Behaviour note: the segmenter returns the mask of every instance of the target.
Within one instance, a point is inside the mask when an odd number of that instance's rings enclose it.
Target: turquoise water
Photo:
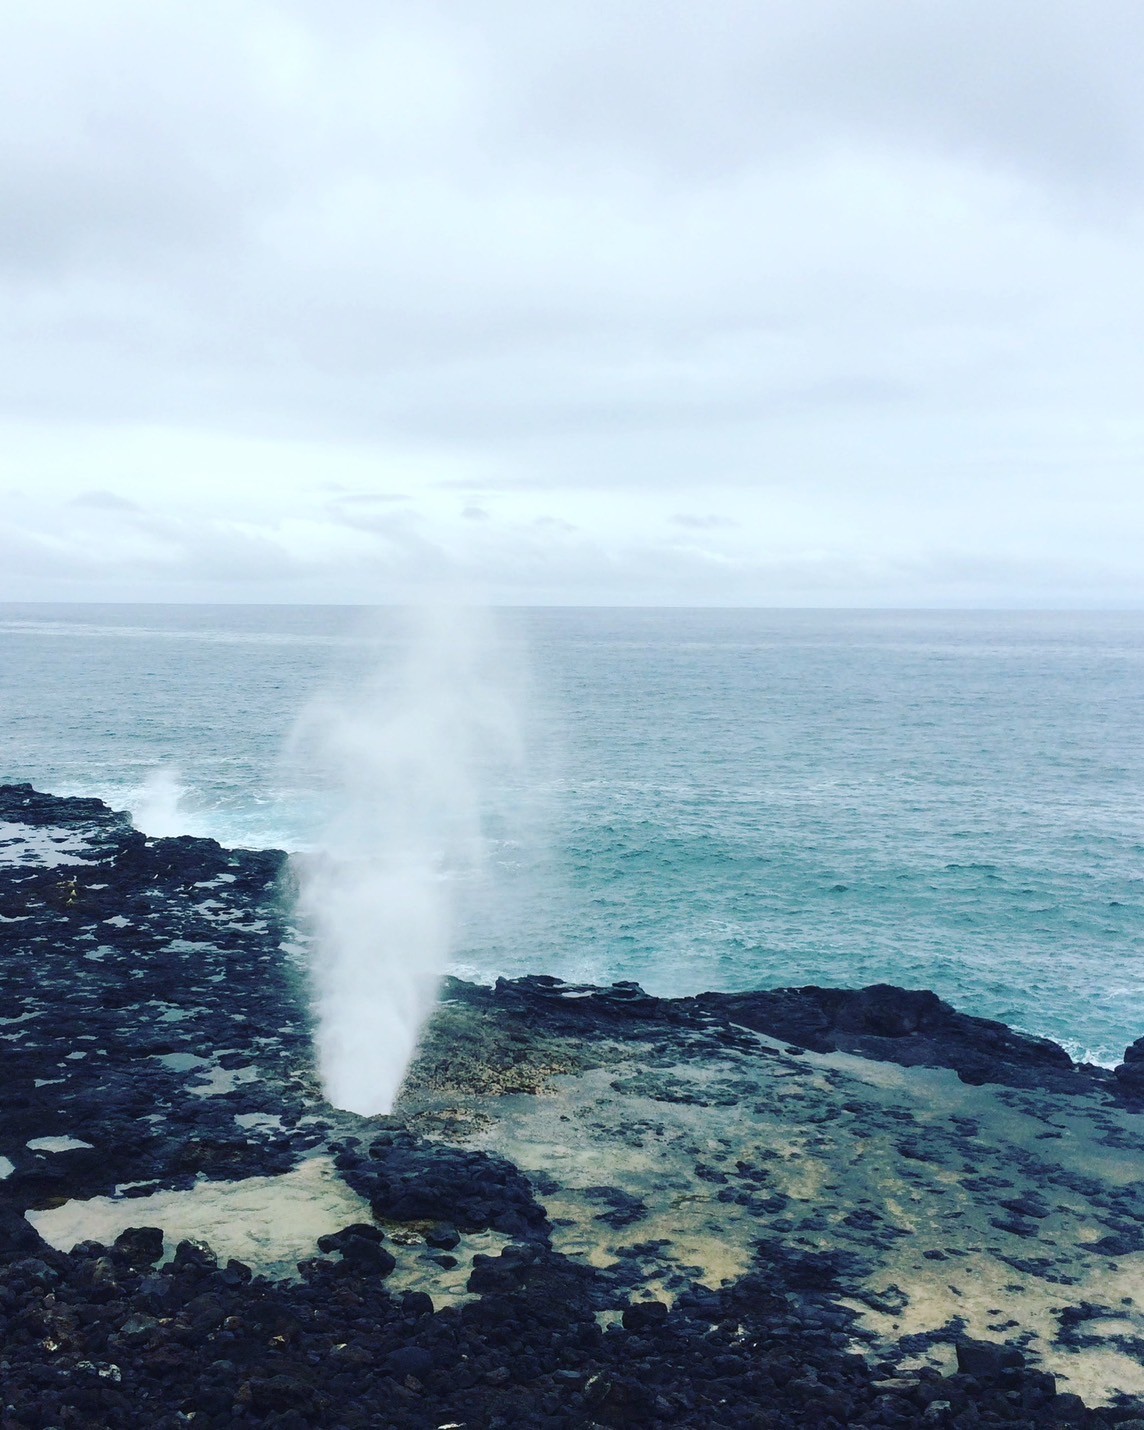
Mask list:
[[[1144,616],[1137,614],[546,610],[503,613],[502,646],[528,675],[522,763],[487,791],[488,878],[467,891],[455,967],[471,975],[541,971],[597,981],[631,977],[662,994],[795,983],[858,984],[881,979],[936,989],[963,1008],[1059,1039],[1074,1053],[1113,1063],[1144,1027]],[[283,749],[299,712],[316,689],[359,668],[396,660],[402,644],[394,621],[365,637],[356,613],[337,608],[0,606],[0,776],[61,793],[92,793],[133,811],[149,833],[188,831],[235,843],[305,848],[315,840],[329,792]]]

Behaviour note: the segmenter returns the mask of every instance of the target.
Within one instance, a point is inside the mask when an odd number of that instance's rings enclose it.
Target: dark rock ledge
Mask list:
[[[1144,1426],[1144,1321],[1129,1290],[1144,1264],[1143,1162],[1144,1044],[1134,1044],[1117,1075],[1074,1066],[1058,1047],[957,1012],[928,992],[803,989],[658,1001],[632,985],[580,990],[540,977],[479,988],[449,980],[393,1118],[360,1119],[327,1106],[315,1082],[302,958],[283,894],[285,857],[190,839],[148,840],[97,801],[52,798],[19,784],[0,791],[0,1427],[332,1426]],[[247,1191],[238,1227],[219,1221],[215,1249],[172,1232],[187,1205],[224,1208]],[[334,1220],[283,1268],[274,1247],[310,1234],[282,1190],[301,1186]],[[51,1228],[79,1202],[104,1216],[102,1237],[72,1243]],[[249,1261],[225,1253],[229,1235],[252,1235]]]

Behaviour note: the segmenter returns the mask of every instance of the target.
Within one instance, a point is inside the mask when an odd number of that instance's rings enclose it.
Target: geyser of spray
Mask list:
[[[411,612],[408,633],[397,658],[381,661],[347,690],[318,698],[304,711],[293,745],[323,782],[331,812],[319,852],[299,862],[300,908],[313,936],[318,1063],[326,1095],[335,1106],[367,1115],[389,1112],[452,951],[460,895],[480,872],[485,816],[520,754],[510,669],[488,615],[459,607]]]
[[[130,811],[135,827],[152,838],[173,836],[191,832],[188,827],[189,822],[181,804],[186,792],[178,771],[171,767],[161,766],[150,772],[130,802]]]

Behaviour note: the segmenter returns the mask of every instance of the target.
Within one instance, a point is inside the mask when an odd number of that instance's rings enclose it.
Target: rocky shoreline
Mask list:
[[[4,1076],[0,1113],[0,1426],[659,1426],[1144,1426],[1144,1042],[1113,1072],[1074,1064],[1058,1046],[958,1012],[927,991],[790,989],[658,1001],[631,984],[579,989],[540,976],[482,988],[449,979],[392,1117],[360,1118],[324,1103],[312,1063],[304,948],[289,921],[285,856],[187,838],[148,840],[98,801],[54,798],[20,785],[0,788],[0,1022]]]

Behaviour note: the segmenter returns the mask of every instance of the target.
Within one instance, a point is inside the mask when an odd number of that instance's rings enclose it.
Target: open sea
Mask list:
[[[519,728],[515,758],[473,774],[484,853],[483,873],[466,873],[452,967],[469,978],[539,971],[596,983],[630,978],[661,995],[809,983],[855,986],[879,980],[934,989],[961,1008],[1057,1039],[1073,1054],[1112,1065],[1144,1026],[1144,613],[1109,614],[548,609],[499,612],[495,654]],[[400,615],[326,607],[86,606],[0,605],[0,777],[61,794],[95,795],[131,812],[146,833],[209,835],[225,843],[304,850],[318,845],[341,793],[311,767],[291,733],[317,693],[349,689],[369,671],[381,690],[407,654]]]

